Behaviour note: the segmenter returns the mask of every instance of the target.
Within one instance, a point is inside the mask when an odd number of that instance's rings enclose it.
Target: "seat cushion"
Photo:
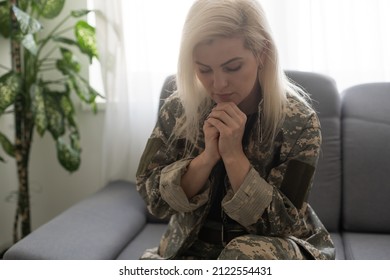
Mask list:
[[[334,243],[336,251],[336,260],[344,260],[345,258],[344,247],[341,235],[340,233],[330,233],[332,239]]]
[[[122,249],[144,226],[146,222],[145,211],[145,206],[143,201],[137,192],[134,184],[129,182],[119,181],[110,183],[104,188],[93,195],[73,206],[55,218],[39,228],[10,248],[6,253],[4,259],[58,259],[62,260],[69,259],[87,259],[91,260],[100,259],[113,259],[120,253]]]
[[[346,257],[347,259],[364,260],[390,260],[390,234],[379,234],[357,233],[352,233],[348,232],[343,234],[343,239]]]
[[[123,260],[135,260],[140,258],[140,257],[146,249],[151,248],[158,246],[161,238],[167,227],[167,224],[161,223],[148,223],[142,230],[124,249],[116,259]]]

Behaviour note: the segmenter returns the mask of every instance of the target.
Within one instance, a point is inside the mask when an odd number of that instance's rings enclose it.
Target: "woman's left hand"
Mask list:
[[[242,139],[244,134],[247,117],[234,103],[229,102],[227,103],[219,103],[212,111],[206,121],[217,129],[219,133],[218,146],[219,153],[223,161],[231,184],[234,192],[236,192],[240,187],[250,169],[250,163],[243,150],[242,143]]]
[[[225,102],[217,104],[208,117],[207,122],[213,126],[219,131],[218,148],[220,154],[223,160],[225,161],[236,158],[238,156],[243,154],[242,141],[243,136],[247,119],[246,115],[232,102]]]

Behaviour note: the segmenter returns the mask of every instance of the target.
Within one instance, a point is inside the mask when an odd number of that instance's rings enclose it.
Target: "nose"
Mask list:
[[[213,85],[214,89],[218,92],[222,92],[221,91],[228,86],[228,80],[226,76],[222,73],[214,73],[213,78]]]

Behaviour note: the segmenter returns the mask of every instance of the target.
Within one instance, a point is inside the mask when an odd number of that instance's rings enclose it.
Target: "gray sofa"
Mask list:
[[[317,111],[321,120],[323,139],[322,150],[311,195],[310,202],[325,225],[331,233],[336,247],[336,259],[390,259],[390,83],[379,83],[359,85],[345,90],[340,96],[332,79],[315,73],[288,71],[288,76],[307,90],[314,100],[313,104]],[[109,184],[92,196],[75,205],[16,244],[6,252],[4,259],[137,259],[146,248],[157,246],[160,238],[167,224],[150,216],[147,212],[144,203],[136,191],[134,183],[117,181]],[[162,100],[170,91],[174,85],[169,78],[165,83],[162,95]]]

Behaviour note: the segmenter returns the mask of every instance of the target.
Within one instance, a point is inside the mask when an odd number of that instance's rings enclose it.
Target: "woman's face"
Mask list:
[[[258,73],[259,61],[254,55],[251,50],[245,48],[243,38],[238,37],[217,37],[207,42],[202,43],[196,46],[194,50],[194,59],[197,76],[212,98],[216,103],[227,102],[233,102],[240,107],[241,110],[248,111],[248,106],[257,108],[257,104],[260,94],[258,91],[259,87],[258,78]]]

